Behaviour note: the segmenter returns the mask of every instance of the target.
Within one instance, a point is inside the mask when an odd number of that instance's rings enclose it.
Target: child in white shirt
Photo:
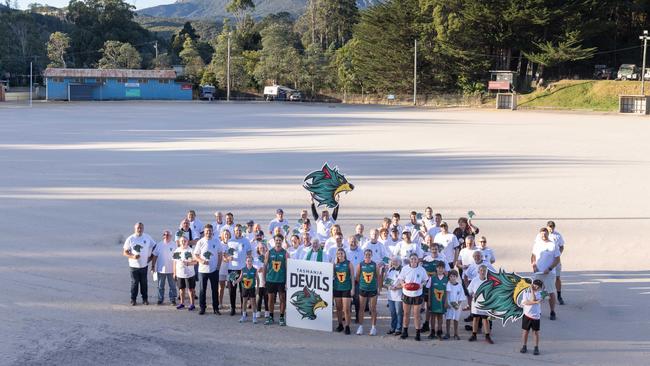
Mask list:
[[[456,340],[460,340],[458,333],[458,327],[459,321],[462,311],[462,303],[467,300],[461,283],[459,281],[459,276],[458,271],[454,269],[449,272],[449,281],[446,288],[448,305],[445,316],[446,320],[446,334],[443,339],[450,339],[450,325],[453,320],[454,334],[453,338]]]
[[[523,302],[522,302],[524,314],[522,320],[522,335],[523,345],[520,351],[522,353],[527,353],[527,342],[530,329],[534,330],[533,331],[535,342],[534,355],[539,355],[539,336],[541,312],[541,303],[542,299],[541,290],[543,286],[543,282],[538,279],[534,280],[530,290],[526,291],[523,296]]]

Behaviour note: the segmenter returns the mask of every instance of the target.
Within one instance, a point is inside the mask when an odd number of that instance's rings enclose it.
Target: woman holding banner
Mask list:
[[[404,316],[402,333],[400,337],[402,339],[408,338],[408,329],[411,312],[413,312],[413,316],[416,330],[415,340],[420,342],[420,319],[419,315],[421,305],[423,301],[422,294],[423,285],[428,281],[428,276],[425,269],[419,263],[418,253],[411,253],[409,257],[409,264],[402,269],[398,277],[398,287],[402,288],[403,295],[402,299]]]
[[[335,301],[337,311],[338,325],[335,331],[340,332],[344,330],[346,335],[350,335],[351,306],[351,299],[354,293],[354,289],[352,285],[352,280],[353,268],[351,263],[347,258],[345,248],[338,248],[336,254],[336,262],[334,266],[333,297]],[[345,322],[345,326],[344,328],[343,322]]]

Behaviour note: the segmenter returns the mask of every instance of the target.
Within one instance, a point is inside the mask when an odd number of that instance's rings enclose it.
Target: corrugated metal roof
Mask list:
[[[82,69],[60,68],[47,68],[44,72],[44,77],[75,77],[98,78],[136,78],[159,79],[176,79],[176,73],[173,69],[165,70],[146,70],[124,69]]]

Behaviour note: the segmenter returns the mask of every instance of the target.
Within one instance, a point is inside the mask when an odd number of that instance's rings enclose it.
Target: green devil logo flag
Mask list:
[[[504,327],[509,319],[512,322],[519,320],[523,315],[522,301],[524,292],[530,291],[532,279],[522,277],[513,272],[508,273],[500,269],[498,273],[488,270],[486,281],[480,285],[475,294],[478,308],[486,311],[491,316],[500,319]]]
[[[334,208],[338,206],[338,196],[343,192],[347,193],[354,189],[354,185],[348,182],[344,175],[340,174],[337,168],[330,168],[326,162],[321,169],[313,172],[306,176],[303,183],[303,187],[310,192],[313,198],[318,202],[318,206],[326,206],[329,208]]]
[[[319,294],[305,286],[302,290],[296,291],[291,297],[290,303],[295,307],[303,319],[306,318],[313,320],[317,318],[315,312],[319,309],[323,309],[327,308],[328,304],[323,300]]]

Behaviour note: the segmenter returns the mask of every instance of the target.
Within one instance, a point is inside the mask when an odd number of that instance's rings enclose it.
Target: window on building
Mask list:
[[[128,81],[128,79],[126,78],[117,78],[117,82],[120,83],[127,83]]]
[[[169,84],[170,82],[170,80],[168,79],[160,79],[157,81],[161,84]]]
[[[76,83],[81,84],[82,82],[82,78],[78,77],[74,77],[76,78],[70,78],[70,83]]]
[[[138,79],[138,83],[142,84],[146,84],[148,80],[149,79]]]

